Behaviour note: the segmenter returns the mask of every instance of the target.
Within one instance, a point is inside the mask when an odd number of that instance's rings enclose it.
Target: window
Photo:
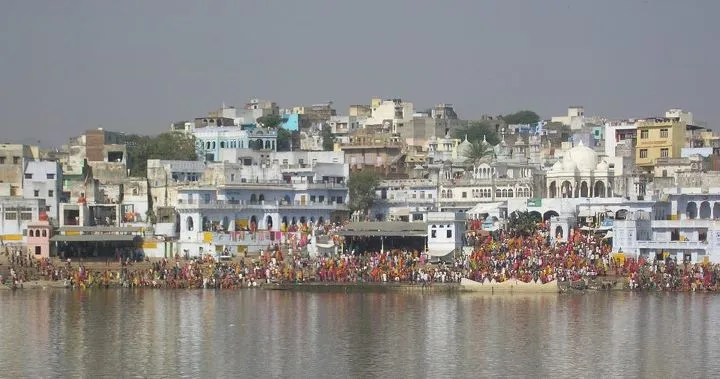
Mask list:
[[[48,197],[53,197],[54,195],[54,191],[52,190],[48,190]]]
[[[647,149],[641,149],[639,153],[640,158],[647,158],[648,154],[646,153],[648,153]]]
[[[662,173],[662,177],[667,177],[667,170],[663,170]]]
[[[20,157],[16,156],[14,157],[13,158],[13,164],[19,164],[20,162]]]
[[[3,155],[1,158],[0,156],[0,164],[5,164],[6,159]]]
[[[47,237],[47,231],[48,230],[44,229],[42,231],[42,237]]]
[[[24,221],[31,220],[32,220],[32,213],[26,212],[22,212],[21,215],[20,219]]]
[[[447,231],[446,229],[446,237],[448,238],[452,238],[452,229],[448,229]]]
[[[462,198],[467,198],[467,192],[462,192]]]
[[[642,129],[640,138],[643,139],[647,139],[649,135],[649,131],[647,130],[643,130]]]
[[[17,212],[13,211],[10,211],[5,213],[5,220],[17,220]]]
[[[34,190],[34,197],[39,197],[39,190]]]
[[[31,179],[33,178],[33,174],[29,173],[27,173],[24,175],[25,179]]]
[[[662,148],[660,151],[660,155],[662,158],[666,158],[670,155],[669,154],[668,148]]]
[[[668,129],[660,129],[660,137],[663,138],[667,138],[669,133],[668,134]]]
[[[337,204],[343,204],[343,200],[344,201],[342,196],[338,196],[337,199]]]
[[[316,201],[316,197],[315,195],[311,195],[310,198],[310,202],[315,203]]]
[[[50,180],[56,179],[55,178],[55,174],[53,173],[48,173],[47,175],[46,173],[46,178]]]
[[[437,230],[433,229],[432,231],[431,229],[431,238],[437,238]]]

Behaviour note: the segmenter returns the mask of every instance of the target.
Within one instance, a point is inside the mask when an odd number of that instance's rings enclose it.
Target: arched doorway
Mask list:
[[[193,231],[194,229],[194,221],[192,217],[190,216],[189,215],[186,219],[186,230],[189,231]]]
[[[202,230],[205,231],[210,231],[211,229],[211,223],[207,217],[203,217],[202,220]]]
[[[318,219],[318,224],[320,225],[324,225],[324,219],[321,215]]]
[[[256,203],[257,201],[257,195],[254,193],[252,193],[250,197],[250,202],[252,203]]]
[[[625,209],[621,209],[616,212],[615,217],[616,220],[625,220],[627,216],[627,212],[629,212]]]
[[[564,198],[569,198],[573,197],[572,190],[572,186],[570,182],[568,181],[564,181],[561,186],[561,191],[563,199]]]
[[[713,219],[720,219],[720,202],[716,202],[713,206]]]
[[[544,221],[548,221],[549,220],[553,217],[558,217],[559,215],[559,213],[553,210],[549,210],[544,213],[542,218]]]
[[[226,216],[224,216],[222,222],[222,226],[224,231],[228,231],[229,229],[229,218]]]
[[[555,181],[551,181],[550,184],[548,192],[549,192],[549,197],[552,198],[556,198],[557,196],[557,186]]]
[[[555,235],[556,239],[563,239],[564,237],[563,233],[564,234],[562,226],[560,226],[558,225],[555,230]]]
[[[258,202],[262,202],[261,203],[265,200],[264,194],[260,194],[258,197]]]
[[[595,183],[594,190],[594,197],[605,197],[605,186],[603,182],[602,181],[598,181]]]
[[[699,215],[700,219],[710,219],[711,217],[711,210],[710,203],[707,201],[703,201],[700,206]]]
[[[307,221],[305,217],[303,216],[301,217],[300,218],[300,224],[304,226],[306,225],[306,221]]]
[[[589,197],[589,189],[588,184],[586,181],[582,181],[580,188],[580,197]]]
[[[540,212],[536,211],[530,211],[529,214],[532,219],[537,222],[539,222],[543,220],[542,214]]]
[[[251,231],[253,231],[257,230],[258,225],[257,222],[257,218],[254,214],[250,219],[250,227]]]
[[[268,230],[272,230],[273,226],[273,220],[271,216],[269,214],[266,218],[266,229]]]
[[[698,211],[697,204],[694,202],[689,202],[686,208],[686,215],[688,219],[696,219],[698,215]]]

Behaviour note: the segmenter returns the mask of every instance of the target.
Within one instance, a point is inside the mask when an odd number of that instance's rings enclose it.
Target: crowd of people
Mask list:
[[[612,253],[607,240],[593,234],[576,231],[564,242],[551,243],[546,224],[541,224],[533,235],[525,236],[510,231],[490,233],[478,231],[470,231],[464,240],[472,249],[470,255],[458,254],[450,259],[434,260],[417,250],[395,250],[358,253],[354,251],[312,257],[300,254],[297,249],[283,249],[277,244],[271,245],[257,257],[230,261],[218,261],[209,255],[194,259],[187,257],[137,262],[123,255],[116,254],[117,265],[108,263],[106,268],[89,269],[82,261],[37,259],[18,250],[6,252],[10,268],[7,277],[0,275],[0,284],[16,286],[33,278],[61,282],[67,287],[84,288],[119,286],[127,287],[204,288],[251,288],[270,283],[405,283],[427,285],[438,283],[458,283],[463,277],[480,282],[492,281],[498,283],[510,280],[519,280],[527,283],[582,282],[598,278],[624,279],[629,289],[672,291],[714,291],[720,289],[720,264],[679,262],[672,258],[651,261],[620,258]],[[337,228],[326,228],[317,231],[332,238]]]

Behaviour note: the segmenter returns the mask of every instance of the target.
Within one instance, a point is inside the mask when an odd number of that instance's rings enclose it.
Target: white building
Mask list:
[[[43,198],[37,198],[25,199],[9,197],[1,197],[0,201],[0,238],[3,245],[24,244],[28,224],[37,222],[41,211],[45,211],[45,202]]]
[[[221,149],[253,149],[267,151],[277,151],[277,131],[260,128],[246,128],[238,126],[232,126],[230,127],[212,127],[198,128],[194,129],[192,133],[196,139],[196,145],[199,156],[208,162],[218,161]]]
[[[615,192],[614,183],[614,171],[607,162],[598,159],[597,154],[594,150],[585,146],[582,143],[564,152],[562,160],[556,162],[547,174],[547,193],[549,198],[564,198],[613,197]]]
[[[372,110],[371,117],[365,120],[365,126],[381,125],[384,131],[394,133],[399,133],[402,128],[413,120],[414,111],[414,107],[412,103],[406,102],[400,99],[394,99],[381,101],[380,99],[373,99],[372,104]]]
[[[58,212],[63,190],[63,173],[60,164],[55,161],[29,161],[25,167],[23,183],[23,197],[29,199],[43,199],[45,203],[45,211],[52,222],[57,222],[58,218]]]
[[[625,120],[627,121],[608,122],[604,124],[605,130],[604,135],[605,139],[604,152],[607,157],[612,157],[617,156],[617,144],[624,143],[630,144],[634,149],[637,132],[637,123],[633,120]]]
[[[613,252],[623,252],[626,256],[637,257],[642,256],[649,260],[674,258],[680,261],[701,262],[706,260],[713,263],[720,263],[720,188],[713,188],[707,191],[697,188],[677,188],[667,190],[660,200],[654,204],[650,212],[640,209],[631,208],[625,220],[616,220],[613,231]]]
[[[551,122],[556,123],[560,123],[564,125],[569,126],[574,130],[581,129],[585,124],[585,112],[583,106],[569,106],[566,116],[557,116],[551,118]]]
[[[438,190],[438,185],[436,180],[432,179],[403,179],[399,180],[383,180],[376,189],[376,201],[370,213],[371,217],[376,221],[390,221],[423,222],[427,220],[428,213],[436,208],[438,200],[437,196]]]
[[[180,242],[182,251],[193,256],[226,249],[236,252],[244,251],[255,252],[265,248],[273,242],[288,237],[284,234],[290,229],[347,219],[348,189],[346,183],[349,171],[343,152],[274,152],[266,154],[260,152],[223,149],[222,154],[223,163],[208,164],[201,183],[178,189],[178,203],[176,208],[180,216]]]
[[[428,230],[427,245],[427,254],[432,257],[443,257],[452,256],[452,254],[461,251],[463,244],[463,234],[465,230],[466,219],[464,213],[444,212],[430,212],[428,215],[427,226]]]

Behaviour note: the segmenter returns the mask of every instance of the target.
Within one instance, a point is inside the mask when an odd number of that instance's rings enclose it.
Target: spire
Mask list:
[[[465,141],[469,140],[468,139],[468,135],[466,132],[465,137]]]
[[[487,135],[483,134],[483,144],[487,144],[486,136]]]

